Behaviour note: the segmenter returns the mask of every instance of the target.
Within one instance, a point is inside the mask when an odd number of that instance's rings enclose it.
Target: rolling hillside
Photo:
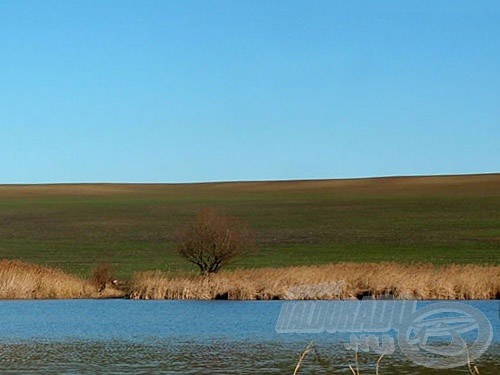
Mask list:
[[[243,219],[256,231],[259,250],[252,256],[238,261],[233,267],[281,266],[349,261],[377,262],[381,261],[451,263],[483,263],[498,264],[500,260],[500,174],[424,177],[399,177],[360,179],[268,182],[238,182],[195,184],[71,184],[49,185],[0,185],[0,258],[15,258],[44,265],[55,266],[79,275],[86,275],[91,267],[103,261],[113,263],[120,277],[129,277],[134,271],[152,269],[171,271],[187,270],[192,268],[175,255],[172,237],[177,228],[191,219],[200,208],[209,206]]]

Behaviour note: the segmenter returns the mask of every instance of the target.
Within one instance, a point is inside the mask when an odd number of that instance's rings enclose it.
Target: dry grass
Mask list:
[[[399,299],[494,299],[500,296],[500,266],[458,265],[435,266],[430,264],[418,264],[408,265],[393,263],[341,263],[337,264],[280,268],[267,268],[227,271],[208,276],[171,276],[159,271],[138,273],[133,278],[130,297],[137,299],[220,299],[243,300],[294,299],[341,299],[358,298],[364,295],[380,296],[389,294]]]
[[[306,299],[348,299],[369,295],[377,297],[390,294],[399,299],[494,299],[500,297],[500,266],[458,265],[435,266],[430,264],[407,265],[395,263],[341,263],[328,265],[226,271],[206,276],[171,276],[160,271],[138,273],[134,276],[129,297],[137,299],[227,299],[235,300]],[[81,279],[56,269],[24,263],[16,260],[0,260],[0,299],[94,298],[103,298],[124,296],[124,292],[108,284],[103,290],[90,281]]]
[[[298,375],[303,362],[310,352],[314,352],[316,362],[321,362],[321,358],[318,350],[314,342],[310,342],[307,346],[301,353],[299,356],[299,359],[294,370],[293,375]],[[356,351],[354,356],[355,358],[354,366],[350,364],[347,366],[353,375],[361,375],[359,363],[359,353]],[[470,359],[468,357],[467,366],[467,370],[468,374],[473,375],[480,375],[479,368],[471,363]],[[384,357],[385,353],[382,353],[379,357],[375,364],[375,375],[379,375],[380,365],[381,361]]]
[[[67,274],[57,269],[50,268],[21,262],[16,260],[0,260],[0,299],[45,299],[90,298],[103,298],[123,296],[124,293],[114,288],[108,287],[99,292],[92,283]]]

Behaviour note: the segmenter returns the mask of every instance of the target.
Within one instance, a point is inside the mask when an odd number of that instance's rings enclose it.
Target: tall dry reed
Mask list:
[[[430,264],[366,263],[340,263],[338,264],[281,268],[266,268],[226,271],[206,276],[170,276],[159,271],[146,272],[136,274],[132,282],[130,297],[138,299],[219,299],[245,300],[292,299],[340,299],[359,298],[366,295],[376,296],[391,295],[398,299],[492,299],[500,297],[500,266],[462,265],[451,265],[437,266]]]
[[[52,268],[29,264],[16,260],[0,260],[0,299],[42,299],[65,298],[96,298],[120,296],[124,293],[112,288],[107,288],[103,291],[99,292],[91,282],[67,274],[60,270]]]

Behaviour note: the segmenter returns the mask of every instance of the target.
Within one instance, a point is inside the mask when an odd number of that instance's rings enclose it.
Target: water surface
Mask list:
[[[0,301],[0,373],[95,373],[118,374],[162,373],[177,374],[195,373],[218,374],[244,373],[249,374],[291,374],[300,353],[312,339],[316,342],[319,358],[311,354],[304,363],[303,373],[327,374],[332,373],[350,373],[348,365],[354,363],[354,352],[345,349],[346,334],[279,334],[274,330],[283,302],[277,301],[248,302],[226,301],[142,301],[120,300],[52,300],[48,301]],[[495,374],[500,366],[499,301],[476,301],[471,303],[485,314],[493,326],[493,343],[485,354],[475,362],[480,368],[482,374]],[[380,361],[380,374],[465,374],[465,367],[449,370],[431,370],[415,365],[398,351]],[[359,355],[361,373],[374,373],[378,355],[363,353]]]

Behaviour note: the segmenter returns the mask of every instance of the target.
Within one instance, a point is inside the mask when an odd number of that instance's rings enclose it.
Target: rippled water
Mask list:
[[[65,301],[0,301],[0,373],[95,373],[118,374],[126,373],[219,374],[243,373],[250,374],[291,374],[301,351],[313,339],[317,344],[319,359],[312,354],[304,361],[302,373],[326,374],[330,373],[349,374],[348,364],[354,364],[354,352],[344,349],[345,335],[333,334],[277,334],[275,327],[283,302],[186,301],[77,300]],[[499,301],[484,301],[472,303],[485,314],[493,325],[493,343],[485,354],[475,362],[483,374],[496,374],[500,365]],[[466,374],[465,367],[449,370],[431,370],[415,365],[401,353],[397,352],[381,360],[380,374]],[[362,353],[359,360],[362,374],[374,374],[377,355]]]

